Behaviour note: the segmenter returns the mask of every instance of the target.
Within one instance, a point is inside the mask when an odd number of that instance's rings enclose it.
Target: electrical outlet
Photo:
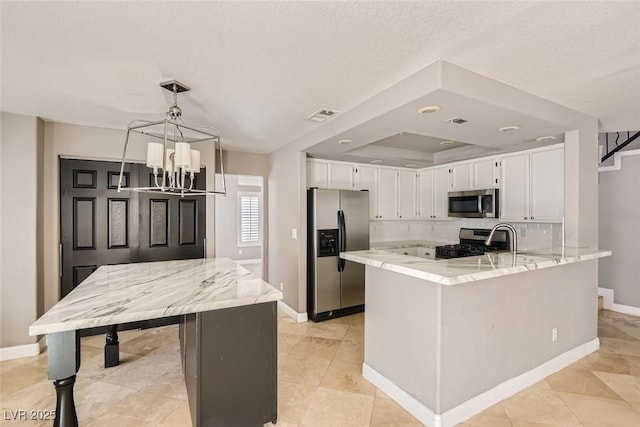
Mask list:
[[[291,238],[293,239],[297,239],[297,230],[296,228],[292,228],[291,231]]]
[[[556,342],[558,338],[558,332],[557,328],[552,328],[552,334],[551,338],[552,342]]]
[[[526,228],[521,228],[520,231],[520,237],[526,237],[527,233],[526,232]]]
[[[282,291],[284,287],[284,286],[283,282],[280,282],[279,287],[280,285],[280,290]]]
[[[243,254],[243,250],[241,249],[239,249],[238,252],[239,255],[242,255]]]

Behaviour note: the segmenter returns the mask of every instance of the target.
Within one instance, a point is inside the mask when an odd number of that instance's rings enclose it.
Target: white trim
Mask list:
[[[598,295],[603,297],[603,309],[604,309],[616,312],[640,317],[640,307],[631,306],[620,304],[614,303],[614,291],[613,289],[598,287]]]
[[[477,396],[441,414],[436,414],[430,409],[400,388],[364,362],[362,376],[375,385],[421,422],[431,427],[450,427],[462,422],[501,401],[530,386],[599,349],[599,339],[596,338],[586,343],[578,346],[526,372],[508,380]]]
[[[640,149],[631,150],[621,151],[614,154],[614,165],[610,166],[603,166],[598,168],[598,172],[603,172],[621,170],[622,166],[622,158],[627,156],[640,155]]]
[[[278,308],[284,312],[298,323],[302,323],[308,321],[308,316],[306,312],[302,313],[297,312],[289,306],[282,300],[278,300]]]
[[[0,348],[0,361],[11,360],[26,357],[36,356],[40,354],[46,347],[46,336],[42,336],[37,343],[16,346]]]

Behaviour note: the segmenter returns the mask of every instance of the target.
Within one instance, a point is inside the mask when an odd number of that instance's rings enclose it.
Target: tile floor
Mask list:
[[[420,426],[419,422],[359,375],[363,358],[363,314],[356,315],[320,323],[297,324],[282,313],[279,318],[279,426]],[[640,426],[640,318],[602,311],[599,318],[600,350],[461,424],[466,427],[587,426]],[[190,426],[185,389],[181,375],[176,326],[142,331],[120,332],[121,366],[103,369],[103,336],[82,339],[82,365],[76,385],[76,405],[81,426],[137,426]],[[54,409],[55,397],[51,384],[46,378],[46,352],[39,356],[0,362],[0,426],[50,426],[52,422],[18,422],[5,419],[12,409]]]

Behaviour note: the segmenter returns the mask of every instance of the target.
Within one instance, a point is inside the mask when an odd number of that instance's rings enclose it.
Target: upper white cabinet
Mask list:
[[[500,201],[500,218],[505,220],[518,221],[531,221],[538,222],[542,221],[557,222],[562,221],[564,205],[564,151],[563,146],[537,150],[505,156],[500,161],[502,171]]]
[[[496,158],[486,158],[458,164],[454,164],[449,167],[450,177],[450,191],[458,191],[493,188],[498,187],[499,173],[499,164]]]
[[[450,166],[450,187],[451,191],[456,191],[469,190],[472,186],[472,182],[471,178],[472,174],[472,168],[471,163],[464,163]]]
[[[499,185],[499,163],[497,159],[493,158],[485,159],[472,162],[472,187],[476,189],[480,189],[497,188]]]
[[[564,214],[564,150],[562,147],[554,149],[541,151],[535,151],[530,154],[530,219],[536,221],[561,221]]]
[[[417,176],[416,172],[412,170],[398,170],[398,182],[397,201],[398,209],[397,214],[398,218],[415,218],[417,214],[416,198]]]
[[[369,210],[370,218],[377,219],[379,215],[378,210],[378,168],[366,166],[357,166],[356,171],[357,169],[357,186],[359,190],[369,190],[369,203],[370,207]]]
[[[418,197],[418,217],[421,218],[440,219],[448,217],[448,206],[449,170],[446,166],[441,168],[434,168],[423,170],[419,172]]]
[[[307,162],[306,174],[307,178],[307,187],[329,188],[328,173],[328,162],[320,162],[313,160],[308,159]]]
[[[397,206],[397,187],[398,177],[397,170],[395,169],[380,168],[378,172],[378,219],[395,219],[398,213]]]
[[[343,189],[352,190],[356,189],[355,182],[355,166],[351,164],[341,163],[328,163],[328,187],[334,189]]]

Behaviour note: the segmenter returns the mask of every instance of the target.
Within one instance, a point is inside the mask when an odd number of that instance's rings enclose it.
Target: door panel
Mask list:
[[[314,210],[315,224],[316,229],[334,229],[338,227],[337,213],[340,207],[340,191],[336,190],[329,190],[317,189],[315,192]]]
[[[343,211],[345,216],[346,244],[346,250],[348,251],[369,249],[369,208],[368,191],[342,191],[341,196],[340,207]]]
[[[114,174],[119,175],[120,163],[111,162],[60,159],[60,241],[62,245],[61,298],[66,295],[100,265],[133,262],[137,261],[138,210],[136,193],[126,192],[117,193],[117,188],[111,188]],[[138,165],[126,165],[126,172]]]
[[[365,290],[365,265],[350,261],[346,261],[344,269],[342,273],[341,282],[341,308],[345,308],[364,304]]]
[[[203,257],[206,221],[205,212],[205,197],[188,197],[168,196],[125,191],[117,192],[121,163],[83,160],[60,159],[60,240],[62,248],[61,297],[65,296],[101,265]],[[153,176],[150,169],[143,165],[126,164],[123,179],[123,187],[133,187],[147,184]],[[123,328],[156,326],[173,322],[173,318],[144,322],[137,322]],[[197,178],[204,175],[197,174],[194,183],[194,188],[206,188],[206,180]],[[101,327],[93,332],[101,332]]]
[[[206,198],[202,196],[184,196],[166,195],[151,193],[139,193],[140,213],[139,261],[160,261],[176,259],[188,259],[204,257],[204,241],[206,234]],[[155,185],[155,179],[151,169],[140,164],[138,171],[140,182],[149,181],[150,185]],[[205,176],[203,171],[194,178],[193,188],[206,189],[206,179],[199,179]],[[190,184],[187,178],[186,187]]]
[[[322,257],[316,259],[315,284],[315,290],[314,301],[315,305],[314,309],[315,313],[319,313],[339,309],[341,305],[340,300],[341,296],[340,285],[340,274],[337,269],[338,257]]]

